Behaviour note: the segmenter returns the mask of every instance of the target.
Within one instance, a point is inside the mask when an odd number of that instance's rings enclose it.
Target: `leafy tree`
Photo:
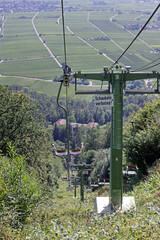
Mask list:
[[[65,143],[66,141],[66,126],[64,125],[59,125],[55,124],[53,132],[53,137],[56,142],[57,140],[61,141]]]
[[[128,105],[124,107],[123,112],[123,113],[125,117],[129,117],[132,113],[137,111],[139,108],[140,107],[136,104],[130,103],[132,104],[128,104]]]
[[[145,175],[148,173],[147,169],[152,166],[152,165],[156,160],[160,158],[160,122],[159,120],[160,116],[159,112],[160,108],[160,100],[157,100],[152,103],[147,103],[144,108],[145,109],[140,109],[135,115],[133,124],[128,124],[128,126],[125,130],[124,138],[126,143],[125,154],[127,161],[137,165],[143,175]]]
[[[104,146],[102,148],[106,149],[110,148],[111,136],[111,128],[110,124],[107,124],[106,127],[104,138],[102,142],[102,146]]]
[[[14,93],[7,88],[0,87],[0,100],[1,98],[0,105],[0,148],[5,155],[7,151],[7,146],[8,142],[12,141],[19,154],[24,155],[30,165],[31,165],[37,160],[39,156],[47,151],[47,146],[48,136],[47,132],[43,129],[43,122],[39,120],[38,113],[35,106],[31,103],[28,97],[21,92]]]
[[[106,150],[103,149],[99,150],[95,153],[94,158],[92,163],[93,169],[92,173],[91,171],[90,179],[98,180],[96,179],[98,178],[109,178],[109,166],[110,168],[109,160],[109,156],[108,149]]]
[[[96,151],[94,150],[88,150],[86,153],[86,151],[81,154],[80,157],[80,162],[83,163],[88,164],[92,164],[92,163],[94,160],[96,153]]]
[[[41,181],[51,186],[53,186],[55,182],[55,177],[57,180],[57,174],[54,170],[54,163],[51,150],[51,146],[50,141],[52,141],[51,137],[47,131],[44,127],[44,123],[39,115],[37,105],[35,106],[30,100],[29,96],[23,94],[23,91],[19,91],[15,93],[9,89],[5,87],[0,86],[0,142],[0,149],[5,156],[8,152],[7,151],[8,142],[12,142],[15,147],[17,154],[24,156],[27,163],[30,171],[40,177]]]
[[[99,148],[99,142],[97,141],[99,133],[98,132],[96,128],[92,128],[88,130],[87,136],[85,142],[85,149],[86,151],[91,150],[95,150]]]

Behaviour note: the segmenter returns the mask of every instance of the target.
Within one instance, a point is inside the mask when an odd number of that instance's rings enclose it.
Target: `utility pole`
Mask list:
[[[130,72],[126,70],[121,70],[121,72],[114,72],[112,68],[111,71],[107,70],[107,72],[105,67],[104,72],[100,73],[82,73],[80,72],[74,73],[75,81],[75,94],[113,94],[113,105],[111,110],[112,114],[111,127],[111,148],[110,171],[110,182],[109,201],[112,211],[116,207],[122,208],[123,200],[123,187],[122,164],[122,157],[123,135],[123,93],[127,81],[130,81],[146,79],[157,79],[157,90],[144,90],[126,91],[126,93],[136,94],[160,94],[159,89],[159,84],[160,74],[157,72]],[[108,82],[108,89],[104,90],[88,91],[90,90],[82,91],[77,89],[77,80],[78,78],[82,79],[86,79],[97,80],[104,82]],[[110,88],[111,85],[111,90]]]

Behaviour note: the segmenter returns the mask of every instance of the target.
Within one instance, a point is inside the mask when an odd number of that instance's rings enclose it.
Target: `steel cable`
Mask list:
[[[133,72],[140,71],[146,70],[159,65],[160,63],[155,64],[151,66],[148,66],[160,59],[159,57],[158,59],[157,59],[154,61],[153,61],[150,63],[144,66],[143,67],[136,70]]]
[[[64,16],[64,7],[63,0],[61,0],[61,4],[62,16],[62,22],[63,34],[63,38],[64,50],[65,64],[66,66],[67,64],[67,60],[66,45],[65,31]]]
[[[128,50],[138,37],[145,28],[155,14],[159,8],[160,6],[160,4],[158,4],[158,5],[154,11],[146,22],[142,28],[138,33],[136,36],[125,50],[115,62],[110,68],[111,69],[114,65],[118,63],[118,62]]]

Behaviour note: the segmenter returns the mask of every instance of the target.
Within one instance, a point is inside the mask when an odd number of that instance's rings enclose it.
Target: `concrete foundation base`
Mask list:
[[[113,213],[115,211],[111,209],[111,205],[109,203],[109,197],[96,197],[95,207],[95,211],[99,214],[104,214],[105,212],[109,213]],[[136,207],[134,197],[123,197],[123,200],[122,207],[121,211],[126,211],[132,208],[135,209],[136,209]]]

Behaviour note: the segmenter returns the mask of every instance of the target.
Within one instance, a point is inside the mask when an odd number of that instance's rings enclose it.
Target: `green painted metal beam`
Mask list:
[[[116,73],[112,72],[113,73],[108,72],[96,73],[83,73],[80,71],[79,71],[73,75],[75,79],[79,78],[84,79],[90,79],[95,80],[106,81],[111,82],[112,80],[112,76],[123,75],[123,81],[130,81],[137,80],[148,79],[160,78],[160,73],[158,72],[139,72],[128,72],[124,71],[120,73]]]
[[[124,75],[123,77],[124,81],[132,81],[137,80],[148,79],[152,79],[156,78],[156,79],[160,78],[160,73],[158,72],[131,72],[127,73],[129,72],[124,72],[123,75]]]
[[[126,90],[125,93],[128,94],[160,94],[160,92],[157,90]]]
[[[75,79],[79,78],[84,79],[88,79],[97,80],[106,81],[108,79],[109,75],[107,75],[104,73],[83,73],[79,71],[80,72],[78,72],[73,75]]]
[[[75,94],[111,94],[109,90],[77,90],[76,89]]]

